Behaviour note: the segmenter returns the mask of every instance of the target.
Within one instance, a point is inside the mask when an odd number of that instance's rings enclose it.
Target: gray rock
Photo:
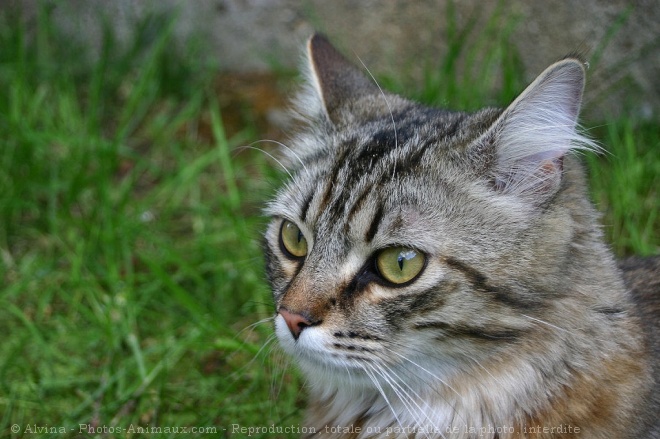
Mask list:
[[[414,78],[422,74],[419,61],[446,52],[449,21],[447,14],[448,0],[423,0],[414,2],[405,0],[309,0],[305,1],[285,0],[71,0],[53,3],[55,22],[73,37],[97,46],[100,40],[99,18],[102,14],[111,18],[118,33],[125,41],[130,39],[134,23],[149,12],[168,13],[176,11],[179,15],[174,33],[181,42],[194,35],[209,43],[210,56],[216,57],[222,69],[233,71],[267,70],[281,67],[292,68],[298,63],[303,42],[315,30],[322,31],[347,54],[355,52],[373,72],[397,77],[404,72]],[[593,59],[585,102],[587,117],[595,118],[631,112],[645,119],[658,118],[660,111],[660,6],[659,0],[503,1],[456,0],[454,4],[457,30],[464,28],[471,18],[478,14],[474,34],[490,24],[504,29],[515,23],[510,40],[532,80],[546,65],[570,53],[581,52]],[[36,0],[19,0],[34,12]]]

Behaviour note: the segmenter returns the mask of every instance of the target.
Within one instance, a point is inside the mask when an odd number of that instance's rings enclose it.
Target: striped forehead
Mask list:
[[[337,151],[335,157],[318,172],[316,180],[306,195],[301,211],[301,219],[319,232],[344,237],[352,242],[359,241],[369,242],[373,239],[383,215],[384,197],[392,197],[397,180],[413,162],[420,160],[423,154],[410,154],[408,150],[418,143],[415,138],[408,138],[400,142],[394,136],[394,131],[381,130],[367,139],[352,139],[344,144]]]
[[[385,216],[395,215],[391,208],[385,210],[385,205],[395,206],[404,204],[405,193],[420,191],[410,187],[424,180],[424,174],[434,167],[431,163],[438,162],[440,153],[447,148],[448,142],[456,133],[464,120],[464,114],[458,113],[447,114],[432,111],[393,114],[395,124],[389,119],[381,119],[336,135],[324,149],[324,153],[308,156],[304,166],[274,203],[281,206],[270,213],[289,212],[316,235],[333,236],[335,240],[344,239],[347,245],[351,242],[371,242]],[[438,173],[434,172],[433,179],[438,178]]]

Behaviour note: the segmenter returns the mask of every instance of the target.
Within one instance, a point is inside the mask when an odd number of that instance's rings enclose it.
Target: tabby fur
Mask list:
[[[641,324],[644,317],[637,308],[598,225],[599,215],[588,199],[584,173],[575,152],[598,148],[576,128],[585,78],[582,61],[569,57],[550,66],[506,109],[488,108],[472,113],[430,108],[382,91],[375,82],[336,51],[324,37],[315,34],[308,43],[308,85],[296,102],[298,114],[308,127],[284,151],[286,165],[293,175],[266,208],[272,219],[265,236],[266,267],[276,306],[275,328],[282,348],[293,356],[306,378],[309,404],[304,425],[311,430],[305,437],[496,438],[650,438],[658,408],[653,401],[654,385],[652,347]],[[374,254],[391,246],[406,246],[426,256],[424,269],[415,281],[397,287],[383,280],[374,264]],[[282,247],[280,232],[284,220],[295,224],[307,241],[308,251],[304,258],[291,258]]]

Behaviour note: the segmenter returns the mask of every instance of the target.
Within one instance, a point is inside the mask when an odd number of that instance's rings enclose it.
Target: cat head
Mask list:
[[[284,349],[297,357],[303,369],[323,383],[322,374],[336,380],[365,378],[367,384],[379,379],[374,364],[386,364],[406,373],[412,363],[450,375],[466,361],[487,359],[517,342],[534,327],[533,317],[561,306],[569,281],[565,270],[577,243],[590,227],[591,211],[585,196],[580,167],[571,156],[571,151],[594,148],[594,144],[575,130],[586,76],[580,60],[567,58],[550,66],[505,109],[485,109],[474,113],[456,112],[426,107],[380,89],[377,83],[337,52],[323,36],[315,35],[308,42],[308,84],[297,102],[297,111],[309,126],[285,151],[287,167],[295,172],[266,209],[272,220],[266,233],[265,248],[268,275],[276,307],[275,329]],[[567,313],[564,319],[580,318]]]

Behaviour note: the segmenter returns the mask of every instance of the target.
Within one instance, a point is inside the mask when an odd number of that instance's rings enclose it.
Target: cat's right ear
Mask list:
[[[598,150],[597,144],[577,131],[577,122],[585,79],[585,72],[581,61],[569,58],[551,65],[505,110],[473,147],[471,153],[475,160],[488,163],[493,186],[498,192],[515,196],[535,204],[541,204],[559,190],[563,175],[563,160],[566,154],[576,150]]]
[[[306,92],[298,106],[301,113],[313,119],[317,118],[320,112],[326,116],[333,125],[340,127],[351,123],[357,115],[355,110],[359,101],[366,96],[377,95],[381,92],[372,80],[368,78],[355,66],[344,58],[325,37],[319,34],[315,34],[308,40],[307,47],[308,71],[308,81],[311,86]]]

